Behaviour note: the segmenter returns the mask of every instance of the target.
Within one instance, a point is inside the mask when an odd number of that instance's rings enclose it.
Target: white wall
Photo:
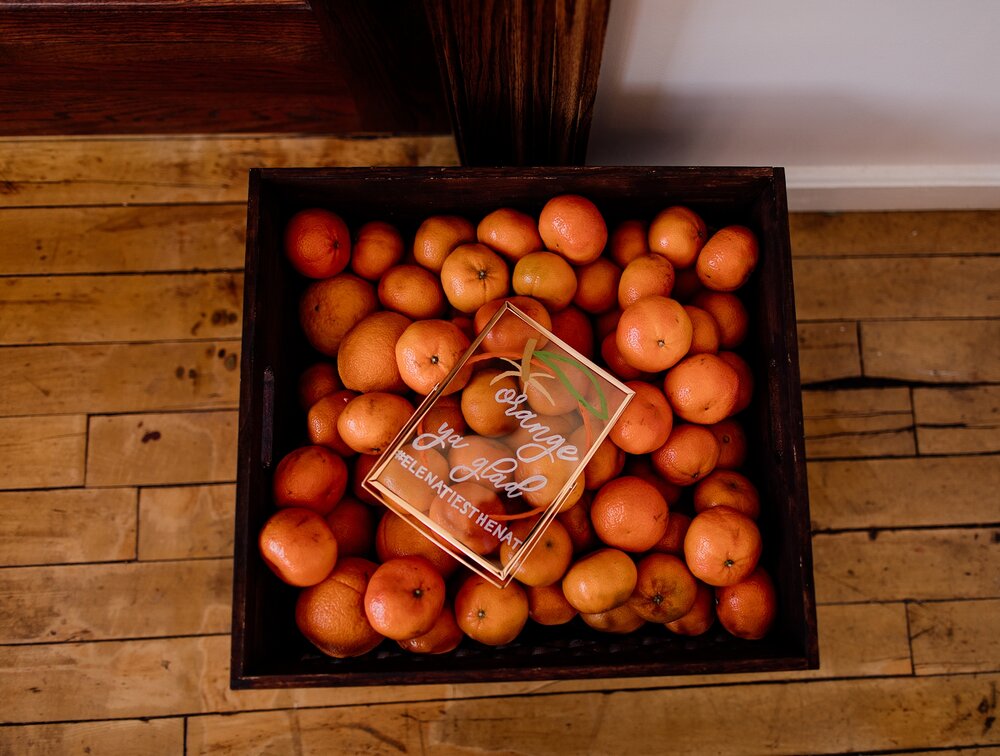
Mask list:
[[[590,164],[679,165],[774,165],[787,167],[790,205],[798,209],[1000,207],[1000,0],[612,0],[588,157]]]

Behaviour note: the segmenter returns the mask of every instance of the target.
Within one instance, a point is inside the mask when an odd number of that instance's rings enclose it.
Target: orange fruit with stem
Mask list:
[[[759,257],[758,243],[755,234],[745,226],[734,225],[722,228],[710,237],[698,255],[696,270],[700,281],[706,288],[717,291],[732,292],[745,284],[756,267]]]
[[[683,359],[668,371],[664,380],[664,391],[676,415],[690,422],[708,425],[721,421],[733,413],[738,398],[739,378],[735,370],[720,357],[712,354],[697,354]]]
[[[343,273],[334,277],[316,281],[309,286],[303,294],[299,306],[300,324],[309,343],[318,351],[329,356],[335,356],[343,338],[359,321],[376,310],[378,303],[374,289],[370,283],[353,275]]]
[[[447,552],[430,540],[400,516],[390,510],[385,510],[376,529],[375,540],[375,548],[379,561],[384,562],[394,558],[406,556],[420,556],[429,561],[441,575],[446,578],[453,574],[459,567],[459,563]]]
[[[465,313],[473,313],[489,301],[506,295],[510,281],[510,273],[504,260],[485,245],[475,243],[458,245],[445,261],[440,270],[441,283],[448,301],[456,309]]]
[[[606,258],[601,257],[590,263],[576,268],[577,287],[572,302],[583,311],[593,314],[599,314],[614,309],[618,302],[619,282],[622,276],[622,269]]]
[[[749,327],[749,315],[741,300],[734,294],[723,292],[705,291],[693,297],[692,304],[708,312],[716,321],[719,327],[720,335],[720,348],[730,350],[740,345],[745,340]]]
[[[514,267],[511,277],[512,289],[519,295],[531,297],[537,300],[550,312],[556,312],[566,307],[572,302],[578,286],[577,278],[573,268],[567,261],[555,253],[543,251],[530,253],[519,260]]]
[[[480,221],[476,232],[478,241],[486,245],[509,260],[515,261],[532,252],[542,250],[544,246],[536,221],[532,216],[512,208],[501,208],[488,214]]]
[[[644,625],[646,621],[634,611],[630,604],[627,603],[606,611],[597,613],[581,613],[580,617],[589,627],[602,632],[618,634],[627,634],[633,632]]]
[[[645,620],[663,624],[677,619],[688,613],[694,605],[697,592],[697,585],[695,579],[682,559],[670,554],[654,553],[643,558],[637,565],[637,584],[628,602],[628,606]]]
[[[528,619],[528,600],[524,589],[514,581],[503,588],[499,588],[478,575],[470,575],[460,586],[455,596],[454,605],[456,620],[463,632],[472,639],[489,646],[500,646],[511,642],[517,638]]]
[[[410,402],[398,395],[381,392],[373,392],[360,395],[352,400],[345,406],[338,419],[337,424],[338,431],[343,441],[354,450],[362,454],[381,454],[392,442],[396,436],[413,414],[414,408]]]
[[[426,633],[409,639],[396,641],[401,648],[413,653],[428,654],[443,654],[455,650],[464,636],[456,621],[452,607],[446,602],[430,630]]]
[[[397,312],[413,320],[421,320],[441,317],[446,309],[445,295],[440,281],[435,274],[416,265],[399,265],[386,272],[379,281],[377,292],[380,303],[385,309]]]
[[[658,213],[650,224],[648,238],[650,250],[667,258],[676,268],[683,269],[695,265],[698,255],[707,240],[707,228],[703,219],[689,208],[681,206],[672,206]]]
[[[442,215],[428,217],[421,224],[415,234],[413,246],[413,257],[417,264],[435,273],[439,273],[445,260],[458,245],[476,242],[476,229],[467,219],[458,216]]]
[[[341,217],[324,209],[313,208],[297,212],[287,224],[284,235],[284,247],[286,256],[297,271],[310,278],[323,279],[337,275],[346,267],[351,257],[351,242],[348,227]]]
[[[370,392],[377,391],[403,393],[408,389],[400,374],[395,357],[397,341],[411,323],[407,317],[395,312],[375,312],[363,319],[347,333],[341,343],[337,359],[339,375],[345,388],[359,392]]]
[[[667,529],[662,538],[652,547],[651,551],[682,556],[684,539],[691,522],[692,518],[681,512],[670,512]]]
[[[325,654],[338,658],[357,657],[374,649],[383,641],[383,636],[371,627],[364,610],[364,597],[370,577],[376,569],[376,564],[358,557],[346,557],[339,560],[332,572],[321,582],[302,591],[299,595],[295,610],[296,624],[304,636]]]
[[[544,532],[529,554],[521,562],[513,573],[515,579],[527,586],[547,586],[559,582],[571,563],[573,554],[573,544],[566,530],[558,520],[553,520],[547,526]],[[537,522],[538,517],[513,521],[510,525],[514,537],[526,542]],[[505,567],[517,556],[519,549],[514,549],[512,544],[505,542],[501,545],[500,554],[501,563]]]
[[[718,356],[736,372],[738,379],[738,389],[736,402],[731,414],[735,414],[748,408],[752,400],[754,385],[754,380],[752,372],[746,361],[736,353],[728,351],[721,351]]]
[[[762,567],[758,567],[740,583],[717,588],[715,592],[716,604],[716,612],[721,625],[729,632],[737,637],[750,640],[762,639],[772,626],[777,614],[777,593],[769,574]]]
[[[299,402],[302,409],[307,410],[311,407],[320,399],[343,388],[335,365],[327,362],[318,362],[306,369],[300,376],[298,384],[298,390]]]
[[[672,621],[665,623],[666,628],[677,635],[694,636],[702,635],[710,629],[715,622],[715,595],[713,590],[703,582],[697,580],[697,590],[694,603],[689,611],[684,615]]]
[[[664,444],[669,436],[673,425],[673,412],[664,394],[654,386],[641,381],[630,381],[625,385],[636,393],[609,433],[610,440],[626,453],[637,455],[649,454]]]
[[[713,354],[718,353],[720,344],[720,332],[717,322],[708,312],[692,305],[685,305],[684,309],[692,323],[692,342],[689,351],[689,355],[708,353]]]
[[[610,546],[629,552],[643,552],[649,550],[665,533],[668,520],[668,505],[653,485],[636,477],[626,476],[607,482],[593,497],[590,514],[595,533],[602,542]]]
[[[538,348],[543,346],[548,339],[533,327],[512,313],[506,313],[497,321],[481,343],[482,349],[489,352],[506,353],[511,352],[522,353],[529,339],[536,340]],[[551,330],[552,322],[548,312],[539,301],[526,296],[511,296],[493,300],[485,304],[476,311],[474,322],[475,333],[480,334],[498,310],[507,302],[516,307],[543,328]]]
[[[578,613],[569,603],[563,594],[561,586],[558,582],[554,584],[542,586],[535,586],[526,588],[530,618],[539,624],[549,626],[565,624],[572,620]]]
[[[355,499],[345,496],[325,519],[338,545],[338,556],[366,556],[373,552],[376,523],[373,510]]]
[[[696,484],[694,491],[694,504],[695,512],[699,513],[716,506],[726,506],[744,514],[752,519],[756,519],[760,513],[759,495],[757,489],[747,477],[733,470],[716,469]]]
[[[471,344],[468,339],[454,323],[442,320],[423,320],[412,323],[400,335],[394,347],[394,362],[405,385],[423,396],[429,393],[448,376],[464,355]],[[471,375],[471,366],[466,366],[444,388],[444,393],[451,394],[463,388]]]
[[[345,406],[359,394],[349,390],[341,390],[324,396],[309,408],[307,416],[307,428],[309,439],[312,444],[328,447],[339,455],[345,457],[351,456],[356,452],[341,439],[337,426],[337,421]]]
[[[602,214],[595,204],[588,199],[579,195],[567,194],[551,198],[545,205],[540,214],[538,224],[539,232],[547,248],[559,254],[574,265],[581,265],[592,262],[598,258],[605,247],[608,237],[607,227]]]
[[[610,256],[619,267],[624,268],[634,259],[642,255],[650,253],[648,237],[648,224],[640,220],[631,219],[622,222],[616,226],[610,237]]]
[[[303,507],[324,515],[331,511],[344,494],[348,480],[347,465],[340,456],[322,446],[310,445],[295,449],[284,456],[275,469],[273,481],[273,493],[276,507]]]
[[[747,454],[747,439],[741,424],[737,420],[727,419],[721,422],[711,425],[709,429],[717,439],[720,447],[720,452],[717,467],[723,469],[736,469],[742,467],[746,460]]]
[[[367,585],[364,600],[366,615],[372,628],[384,636],[394,640],[405,640],[425,634],[431,630],[443,608],[445,599],[445,582],[430,562],[418,555],[391,559],[379,565],[370,578]]]
[[[647,296],[624,309],[616,330],[616,344],[621,355],[628,364],[637,370],[654,373],[670,368],[680,360],[690,349],[693,331],[691,321],[681,305],[675,300],[660,296]]]
[[[587,358],[592,358],[594,354],[594,331],[593,326],[589,318],[577,308],[571,305],[560,311],[551,315],[552,333],[572,348]]]
[[[617,304],[623,310],[646,296],[670,297],[673,288],[675,276],[673,266],[663,255],[647,254],[635,258],[622,271],[617,290]]]
[[[762,549],[760,532],[754,522],[747,516],[727,506],[716,506],[695,515],[685,536],[684,549],[685,560],[694,576],[712,586],[732,585],[745,579],[756,566]]]
[[[578,612],[590,614],[604,612],[624,604],[632,594],[637,580],[637,569],[631,558],[623,551],[611,548],[604,548],[582,557],[571,566],[563,578],[561,586],[566,599]]]
[[[381,221],[372,221],[362,225],[357,231],[353,245],[350,263],[355,274],[370,281],[377,281],[390,269],[401,262],[404,252],[404,244],[401,234],[395,226]]]
[[[675,425],[665,444],[651,454],[651,461],[657,472],[669,482],[681,486],[691,485],[707,475],[715,468],[720,453],[719,444],[712,432],[700,425],[692,424]]]
[[[328,525],[318,513],[308,509],[294,507],[280,510],[269,518],[259,533],[258,544],[259,550],[267,566],[285,583],[299,587],[314,585],[324,580],[333,568],[338,556],[338,544]]]
[[[506,514],[506,510],[493,489],[472,481],[466,481],[452,484],[452,491],[433,500],[429,512],[430,518],[448,533],[477,554],[488,555],[497,551],[500,545],[500,537],[495,531],[486,529],[488,522],[480,524],[479,520],[484,514],[489,518],[502,517]]]

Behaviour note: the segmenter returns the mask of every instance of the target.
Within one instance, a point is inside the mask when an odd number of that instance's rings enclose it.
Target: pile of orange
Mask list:
[[[744,472],[748,444],[738,415],[752,402],[752,370],[738,351],[748,332],[748,313],[736,291],[748,281],[758,261],[758,241],[750,228],[733,225],[710,231],[700,216],[687,207],[669,207],[650,220],[623,220],[610,233],[600,209],[585,197],[561,194],[547,202],[537,217],[505,207],[473,223],[459,216],[429,216],[416,230],[410,243],[389,223],[368,222],[351,234],[345,221],[325,209],[304,210],[286,227],[285,252],[294,268],[312,281],[300,300],[300,323],[311,345],[326,358],[303,372],[298,386],[310,443],[287,454],[275,468],[273,493],[277,511],[259,533],[260,554],[279,578],[301,589],[296,609],[297,626],[316,647],[336,658],[366,654],[388,638],[414,653],[448,653],[466,637],[496,646],[512,642],[529,620],[546,626],[578,621],[603,632],[628,633],[650,622],[681,635],[702,635],[716,623],[740,638],[763,638],[777,616],[774,584],[759,562],[763,542],[756,521],[766,504]],[[365,491],[360,483],[423,399],[449,372],[506,298],[587,357],[625,381],[636,394],[592,459],[564,507],[506,588],[498,588],[465,568]],[[474,454],[504,453],[494,438],[516,433],[512,419],[482,409],[496,374],[470,367],[432,411],[460,432],[476,432]],[[509,546],[472,529],[461,535],[470,549],[509,562]],[[562,417],[568,410],[534,396],[530,406],[571,437],[575,428]],[[470,482],[454,486],[487,513],[500,506],[494,492]],[[502,353],[524,343],[524,333],[501,331],[483,346]],[[456,461],[430,449],[421,463],[445,473]],[[438,500],[414,492],[412,504],[436,519]],[[523,538],[533,523],[523,519],[512,526]],[[520,391],[517,377],[505,377],[511,388]]]

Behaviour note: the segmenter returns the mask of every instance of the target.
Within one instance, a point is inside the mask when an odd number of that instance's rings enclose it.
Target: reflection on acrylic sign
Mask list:
[[[495,314],[448,377],[429,394],[365,480],[364,487],[415,528],[466,566],[498,585],[507,584],[556,514],[576,503],[583,490],[583,470],[633,395],[631,390],[506,301]]]

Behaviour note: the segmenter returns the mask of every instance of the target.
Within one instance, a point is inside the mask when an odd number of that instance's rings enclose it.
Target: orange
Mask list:
[[[531,326],[512,313],[506,313],[497,321],[481,343],[481,349],[491,352],[509,352],[522,353],[528,340],[535,339],[539,348],[543,346],[548,339]],[[543,328],[551,330],[552,322],[548,312],[542,304],[536,300],[526,296],[512,296],[493,300],[485,304],[477,310],[474,319],[474,329],[477,334],[483,330],[497,311],[507,302],[516,307]]]
[[[329,513],[337,504],[345,492],[348,479],[347,465],[341,457],[322,446],[311,445],[297,448],[285,455],[274,470],[273,491],[275,503],[278,507],[302,507],[313,510],[322,515]]]
[[[398,641],[399,646],[405,650],[415,653],[438,654],[448,653],[457,647],[464,636],[455,619],[453,609],[446,603],[431,629],[426,633],[413,638]]]
[[[731,414],[735,414],[744,410],[749,406],[752,400],[754,385],[753,373],[745,360],[734,352],[726,351],[720,351],[718,357],[734,369],[738,377],[738,389],[736,402]]]
[[[324,581],[301,592],[296,603],[295,618],[299,629],[310,642],[326,654],[338,658],[345,658],[359,656],[376,648],[383,641],[383,636],[373,629],[367,619],[364,609],[364,597],[369,579],[376,569],[376,565],[368,560],[356,557],[346,557],[339,560],[335,568]]]
[[[335,365],[325,362],[320,362],[312,365],[301,374],[298,385],[298,395],[302,409],[307,410],[323,397],[343,388]]]
[[[379,279],[392,267],[399,264],[403,257],[404,245],[402,237],[397,229],[390,224],[379,221],[364,223],[358,230],[354,242],[350,263],[354,273],[368,280],[375,281]]]
[[[664,498],[670,508],[679,501],[683,492],[683,488],[662,478],[653,468],[648,455],[626,457],[625,474],[641,478],[654,486]]]
[[[708,289],[727,292],[734,291],[744,285],[757,265],[759,257],[758,243],[755,235],[750,229],[743,226],[734,225],[722,228],[710,237],[698,255],[696,270],[701,283]]]
[[[610,243],[610,254],[615,263],[622,268],[626,267],[634,258],[650,253],[648,238],[648,224],[642,221],[633,219],[621,222],[611,234]]]
[[[707,229],[704,221],[698,214],[688,208],[680,206],[674,206],[661,211],[650,224],[648,238],[649,246],[652,252],[663,255],[678,269],[688,268],[695,264],[698,254],[705,243],[707,235]]]
[[[676,556],[662,553],[654,553],[643,558],[637,565],[637,584],[628,602],[628,606],[641,617],[649,622],[666,623],[677,619],[688,613],[694,605],[697,592],[697,584],[692,574],[682,560]]]
[[[591,503],[590,494],[586,493],[571,507],[559,512],[556,517],[566,530],[573,544],[574,555],[592,550],[598,543],[590,519],[590,507]]]
[[[498,403],[495,397],[497,391],[514,391],[514,395],[520,394],[520,389],[514,378],[509,376],[493,382],[502,372],[497,369],[487,369],[474,374],[465,386],[462,392],[461,403],[462,411],[469,428],[479,435],[492,437],[506,435],[514,431],[518,424],[516,418],[505,415],[505,406]]]
[[[682,486],[690,485],[707,475],[715,468],[720,451],[718,442],[713,434],[703,426],[691,424],[675,425],[666,443],[652,454],[651,460],[656,471],[669,482]]]
[[[471,473],[477,473],[500,460],[513,458],[512,451],[498,439],[475,436],[470,436],[465,438],[462,445],[454,447],[449,451],[448,460],[451,469],[455,471],[456,476],[462,477]]]
[[[477,335],[474,326],[473,319],[464,315],[455,315],[449,319],[451,323],[455,325],[470,341],[474,340]]]
[[[426,395],[445,379],[464,355],[471,343],[454,323],[442,320],[423,320],[412,323],[404,330],[394,347],[394,361],[405,385],[422,395]],[[445,388],[445,393],[453,393],[463,388],[471,374],[471,366],[461,370]]]
[[[431,630],[443,608],[445,599],[445,582],[430,562],[420,556],[407,556],[388,560],[380,565],[371,576],[367,585],[364,600],[366,616],[374,630],[393,640],[405,640],[425,634]]]
[[[465,313],[473,313],[487,302],[507,294],[510,281],[510,273],[504,260],[485,245],[475,243],[459,245],[446,259],[440,271],[441,283],[448,301],[456,309]]]
[[[645,620],[634,611],[628,603],[603,612],[589,614],[581,613],[580,617],[589,627],[603,632],[619,634],[626,634],[634,631],[645,624]]]
[[[609,436],[610,440],[626,453],[633,454],[649,454],[664,444],[669,436],[673,423],[673,412],[664,394],[655,387],[647,383],[639,381],[630,381],[625,385],[636,393],[611,430]]]
[[[632,552],[645,552],[659,541],[666,531],[668,518],[668,505],[653,485],[637,477],[625,476],[606,483],[594,496],[591,507],[591,520],[596,534],[600,540],[609,546]]]
[[[650,550],[657,552],[682,556],[684,539],[691,522],[691,517],[681,512],[670,512],[667,529],[663,537]]]
[[[721,421],[733,413],[738,396],[739,378],[735,370],[719,357],[712,354],[697,354],[683,359],[668,371],[664,381],[664,391],[675,413],[682,418],[690,422],[708,425]]]
[[[594,203],[582,196],[569,194],[554,197],[547,202],[540,213],[538,225],[540,235],[548,249],[558,253],[571,263],[581,265],[592,262],[598,258],[606,245],[608,237],[607,226],[601,213]]]
[[[601,257],[591,263],[582,266],[576,269],[577,288],[572,302],[582,310],[592,314],[598,314],[606,312],[615,308],[618,301],[619,281],[622,275],[622,269],[608,259]]]
[[[708,427],[720,444],[720,455],[716,467],[724,469],[735,469],[741,467],[745,463],[747,454],[747,440],[742,427],[738,421],[728,419]]]
[[[513,451],[521,450],[523,456],[533,456],[544,452],[559,442],[559,437],[568,440],[575,429],[576,416],[568,415],[554,416],[540,418],[528,423],[523,427],[519,424],[515,431],[502,439],[503,443]]]
[[[353,495],[359,500],[368,504],[381,507],[382,503],[370,493],[364,489],[362,485],[365,479],[378,460],[380,455],[374,454],[359,454],[355,457],[351,475],[351,490]]]
[[[572,305],[551,316],[553,334],[585,357],[590,358],[594,357],[594,331],[590,319],[578,309]]]
[[[530,479],[545,481],[543,485],[524,490],[523,498],[531,507],[546,507],[557,497],[564,486],[570,482],[579,461],[569,461],[557,457],[553,459],[543,457],[538,459],[522,462],[518,465],[515,475],[516,480],[523,484]],[[564,511],[575,505],[584,492],[584,475],[572,481],[566,497],[562,502],[559,511]]]
[[[398,395],[380,392],[373,392],[353,398],[344,408],[337,421],[338,432],[345,443],[360,454],[379,454],[386,449],[413,414],[414,408],[410,402]]]
[[[601,344],[600,352],[603,363],[612,374],[625,381],[631,381],[644,376],[644,372],[635,368],[627,362],[618,347],[616,332],[611,332],[605,336]]]
[[[637,569],[631,558],[625,552],[612,548],[605,548],[591,553],[581,558],[570,567],[562,581],[562,587],[565,598],[578,612],[591,614],[604,612],[624,604],[632,594],[637,580]]]
[[[573,544],[567,531],[558,520],[553,520],[547,526],[543,534],[513,573],[515,579],[527,586],[548,586],[560,581],[572,561],[573,551]],[[510,525],[514,536],[523,542],[527,541],[531,531],[537,523],[537,517],[532,519],[515,521]],[[511,544],[504,542],[501,546],[500,555],[501,563],[506,567],[519,552],[514,550]]]
[[[534,377],[523,383],[523,390],[528,399],[528,406],[537,413],[548,416],[559,416],[577,412],[581,410],[579,399],[557,378],[544,378]],[[560,369],[567,380],[579,395],[585,396],[592,387],[586,372],[577,365],[561,364]],[[555,376],[554,371],[547,366],[532,364],[532,372],[534,376],[550,375]]]
[[[752,519],[756,519],[760,512],[759,494],[755,486],[743,475],[735,471],[716,469],[697,484],[694,489],[694,508],[698,513],[717,506],[727,506],[744,514]]]
[[[716,320],[706,311],[692,305],[685,305],[684,309],[692,323],[693,334],[689,355],[706,353],[713,354],[718,353],[720,342],[720,331]]]
[[[704,288],[699,280],[695,269],[690,268],[683,270],[676,270],[674,286],[672,293],[672,297],[683,303],[689,303],[693,301],[695,297],[704,291]]]
[[[474,640],[487,645],[498,646],[513,642],[528,620],[528,600],[524,589],[514,581],[503,588],[499,588],[478,575],[470,575],[460,586],[454,600],[454,608],[457,623],[464,633]]]
[[[321,209],[306,209],[295,214],[286,227],[284,237],[284,247],[286,255],[295,269],[300,273],[311,278],[322,279],[337,275],[347,266],[351,256],[351,245],[348,226],[337,214]]]
[[[587,464],[584,470],[584,489],[589,490],[595,490],[599,489],[621,473],[625,463],[625,453],[608,438],[605,438]],[[576,430],[570,440],[580,449],[586,449],[586,429],[582,427]]]
[[[777,615],[777,597],[773,582],[767,572],[758,566],[747,578],[737,584],[716,588],[717,614],[720,622],[727,631],[741,639],[756,640],[764,637],[772,625]]]
[[[756,566],[761,553],[761,538],[758,528],[749,517],[727,506],[717,506],[703,511],[694,517],[685,537],[684,548],[685,559],[691,572],[702,581],[714,586],[732,585],[745,579]]]
[[[341,439],[337,426],[337,421],[345,406],[359,394],[348,390],[341,390],[323,397],[310,407],[307,416],[307,426],[309,439],[312,444],[324,446],[345,457],[352,456],[355,452]]]
[[[338,544],[332,532],[322,517],[312,510],[294,507],[280,510],[268,519],[259,534],[258,543],[260,552],[266,564],[281,580],[291,585],[301,587],[314,585],[324,580],[333,568],[338,556]]]
[[[431,216],[422,222],[415,235],[413,247],[413,255],[417,264],[438,274],[445,260],[458,245],[476,241],[476,231],[472,224],[464,218],[457,216]]]
[[[595,333],[598,339],[602,341],[606,338],[608,334],[613,334],[615,333],[622,314],[622,310],[617,308],[602,314],[594,318]]]
[[[713,590],[701,581],[697,581],[697,592],[693,606],[686,614],[675,620],[665,623],[666,628],[674,633],[687,636],[697,636],[705,633],[711,628],[715,620],[715,596]]]
[[[720,330],[720,347],[724,349],[732,349],[738,346],[745,340],[749,326],[749,316],[745,307],[740,299],[735,295],[730,293],[705,291],[699,294],[692,299],[692,304],[706,311],[715,318]]]
[[[536,221],[532,216],[511,208],[501,208],[490,213],[481,220],[477,228],[476,234],[479,242],[488,246],[509,260],[518,260],[531,252],[542,250],[544,246]]]
[[[560,256],[551,252],[531,252],[516,263],[511,278],[512,289],[518,294],[531,297],[537,300],[550,312],[556,312],[566,307],[572,302],[578,286],[577,278],[573,268]]]
[[[444,424],[458,434],[464,435],[466,430],[466,423],[461,411],[459,398],[453,395],[440,397],[426,412],[421,422],[422,432],[439,431]]]
[[[391,459],[383,470],[378,480],[391,491],[403,499],[414,508],[422,512],[428,512],[436,496],[432,487],[439,481],[448,482],[450,467],[444,456],[435,449],[414,449],[412,445],[405,445],[402,450],[414,460],[405,464],[397,458]]]
[[[376,310],[378,302],[371,284],[351,274],[341,274],[334,277],[314,282],[305,291],[300,301],[299,312],[300,323],[307,339],[312,346],[323,354],[335,356],[343,338],[359,321]]]
[[[415,265],[400,265],[389,270],[379,280],[377,292],[379,300],[384,307],[415,320],[441,317],[445,310],[445,298],[441,283],[434,273]]]
[[[616,343],[619,351],[626,362],[635,369],[647,372],[659,372],[676,364],[689,350],[693,333],[691,321],[681,305],[675,300],[660,296],[647,296],[624,309],[616,331]]]
[[[373,510],[351,497],[344,497],[330,514],[326,515],[326,522],[338,544],[338,555],[343,556],[366,556],[374,550],[375,518]]]
[[[491,522],[497,523],[489,516],[507,514],[494,489],[469,481],[452,484],[450,491],[435,498],[430,506],[429,517],[448,533],[477,554],[488,555],[496,552],[500,545],[500,538],[507,533],[507,523],[487,529]]]
[[[644,297],[654,295],[665,297],[670,297],[673,288],[675,276],[673,266],[664,256],[652,254],[646,254],[633,259],[622,271],[617,290],[617,303],[622,310]]]
[[[363,319],[347,333],[341,343],[337,360],[339,374],[345,388],[359,392],[384,391],[398,393],[405,392],[407,387],[400,374],[395,357],[397,341],[411,323],[407,317],[395,312],[375,312]]]
[[[433,542],[427,539],[423,534],[401,517],[390,510],[385,510],[376,530],[375,541],[376,553],[380,561],[384,562],[394,558],[406,556],[421,556],[431,563],[442,576],[447,578],[458,569],[459,563],[449,554]]]
[[[578,613],[565,598],[560,585],[557,583],[552,585],[528,587],[526,591],[529,609],[529,617],[539,624],[548,626],[565,624],[572,620]]]

